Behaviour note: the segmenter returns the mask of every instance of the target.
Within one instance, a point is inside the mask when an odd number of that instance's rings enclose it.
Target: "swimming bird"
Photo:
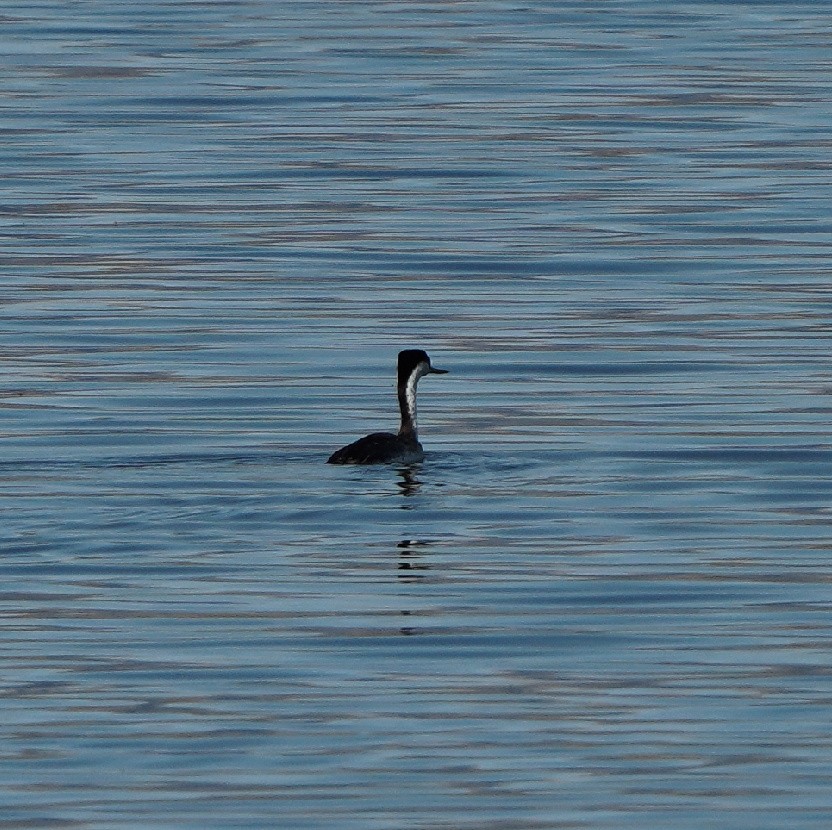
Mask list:
[[[334,452],[326,463],[338,464],[410,463],[424,460],[423,446],[418,442],[416,419],[416,387],[420,378],[428,374],[444,374],[448,371],[432,367],[427,353],[419,349],[409,349],[399,352],[397,386],[398,400],[401,413],[401,424],[397,434],[381,432],[370,434]]]

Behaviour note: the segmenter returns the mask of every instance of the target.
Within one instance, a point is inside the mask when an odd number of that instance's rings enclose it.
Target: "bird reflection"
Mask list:
[[[429,542],[418,540],[405,539],[398,542],[396,546],[399,552],[398,573],[399,580],[404,583],[416,583],[425,580],[425,574],[420,572],[429,571],[430,567],[422,561],[418,548],[428,546]],[[408,637],[422,633],[420,628],[413,626],[400,626],[400,633]],[[404,617],[411,617],[411,611],[401,609],[400,614]]]
[[[411,636],[419,633],[419,629],[409,626],[401,626],[400,629],[400,633],[406,636]],[[411,611],[404,610],[400,612],[401,616],[405,617],[409,617],[411,615]]]
[[[396,545],[399,551],[398,576],[400,581],[409,583],[423,581],[427,575],[421,572],[430,570],[430,566],[423,562],[417,548],[427,546],[428,542],[417,540],[402,540]]]
[[[410,465],[398,468],[397,471],[400,479],[397,483],[402,495],[406,497],[412,496],[418,493],[423,483],[415,477],[415,473],[418,465]],[[409,509],[412,505],[402,504],[402,509]]]

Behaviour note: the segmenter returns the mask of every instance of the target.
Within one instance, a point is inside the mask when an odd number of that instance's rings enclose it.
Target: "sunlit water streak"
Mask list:
[[[3,659],[0,827],[350,828],[827,828],[830,823],[830,398],[830,15],[822,4],[472,3],[88,3],[5,4],[0,39],[0,234],[3,240],[0,357]],[[416,468],[333,468],[322,463],[335,446],[395,423],[394,354],[403,346],[425,347],[451,374],[421,383],[420,422],[428,460]]]

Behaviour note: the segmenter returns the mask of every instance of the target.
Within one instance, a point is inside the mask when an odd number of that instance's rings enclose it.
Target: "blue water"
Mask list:
[[[831,612],[832,488],[830,329],[832,322],[832,16],[825,3],[340,2],[6,2],[0,23],[0,358],[0,610],[0,828],[342,828],[346,830],[662,830],[824,828],[832,825]],[[402,347],[424,347],[449,374],[420,384],[420,429],[428,458],[412,469],[328,467],[329,452],[369,431],[395,428],[394,355]]]

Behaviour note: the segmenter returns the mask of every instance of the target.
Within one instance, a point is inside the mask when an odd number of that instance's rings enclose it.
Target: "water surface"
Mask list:
[[[1,827],[459,829],[827,828],[831,822],[830,520],[830,156],[832,19],[824,4],[394,2],[78,2],[4,5],[0,49],[0,232],[2,236],[0,530],[3,626]],[[332,467],[322,463],[333,449],[367,432],[396,425],[392,380],[397,349],[422,346],[452,374],[420,384],[420,423],[428,459],[412,469]]]

